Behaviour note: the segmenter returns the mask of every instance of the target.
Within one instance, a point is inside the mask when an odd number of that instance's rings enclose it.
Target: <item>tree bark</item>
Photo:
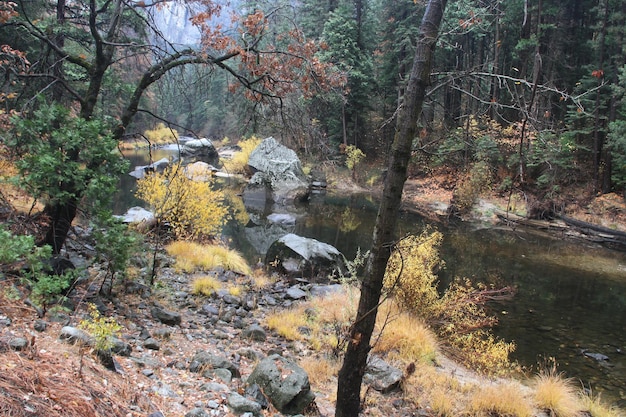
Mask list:
[[[375,226],[371,251],[361,288],[361,292],[356,319],[350,331],[350,339],[338,377],[337,400],[335,417],[357,417],[360,410],[360,388],[365,370],[380,299],[387,262],[391,253],[404,184],[406,180],[412,145],[417,132],[417,123],[423,104],[430,78],[434,49],[436,44],[439,28],[447,0],[429,0],[420,27],[420,33],[412,69],[401,109],[398,116],[396,131],[389,162],[389,169],[384,183],[383,196],[380,204]]]

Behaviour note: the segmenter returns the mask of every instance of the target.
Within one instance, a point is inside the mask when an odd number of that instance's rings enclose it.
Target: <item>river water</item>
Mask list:
[[[626,408],[626,253],[583,242],[529,230],[461,223],[447,226],[439,224],[430,225],[444,233],[441,256],[446,265],[439,275],[443,284],[456,277],[469,277],[475,281],[514,286],[517,290],[513,299],[490,304],[490,309],[499,317],[499,323],[494,329],[494,333],[508,341],[514,341],[517,347],[512,357],[528,370],[529,374],[554,361],[566,376],[574,378],[605,400]],[[314,197],[309,204],[290,208],[270,207],[251,213],[246,224],[233,220],[224,230],[225,237],[253,263],[262,260],[270,239],[283,233],[292,233],[326,242],[338,248],[349,259],[353,259],[358,249],[369,249],[378,203],[367,195],[337,195],[329,192]],[[399,217],[399,236],[420,232],[429,225],[425,219],[411,213],[401,213]],[[115,211],[121,213],[131,206],[141,204],[133,197],[134,177],[123,178],[120,195],[116,202]],[[286,211],[296,218],[295,224],[276,226],[265,218],[269,213]],[[128,156],[135,165],[146,165],[146,155],[141,153]],[[163,155],[153,152],[152,159],[157,160],[168,153],[162,150]]]

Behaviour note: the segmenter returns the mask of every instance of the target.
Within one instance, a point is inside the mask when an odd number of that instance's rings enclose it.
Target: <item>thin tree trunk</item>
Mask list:
[[[541,29],[542,9],[542,0],[539,0],[538,5],[536,36],[538,41],[535,51],[533,70],[533,84],[529,101],[527,105],[526,113],[523,120],[521,130],[518,154],[519,154],[519,172],[520,184],[525,184],[526,180],[526,154],[524,154],[527,125],[533,113],[533,109],[536,95],[537,88],[542,69],[542,60],[540,52]],[[530,151],[530,140],[526,145],[526,150]]]
[[[600,168],[602,160],[603,146],[606,125],[603,125],[601,110],[604,114],[607,109],[601,109],[602,95],[600,87],[603,82],[602,75],[598,79],[598,88],[596,92],[594,111],[593,147],[593,160],[594,190],[596,193],[599,189],[603,189],[600,184]],[[605,42],[609,12],[608,0],[604,1],[604,13],[598,42],[599,46],[599,53],[597,69],[603,69],[604,65],[605,46]]]
[[[434,49],[436,44],[439,28],[447,0],[429,0],[420,27],[420,34],[413,64],[402,107],[398,116],[397,126],[382,197],[376,221],[370,255],[362,284],[358,310],[355,322],[350,331],[350,339],[338,379],[336,417],[357,417],[360,409],[360,389],[365,369],[382,289],[384,275],[393,244],[399,208],[411,153],[412,144],[417,132],[417,124],[429,83]]]
[[[492,72],[495,76],[492,78],[491,85],[491,94],[490,117],[494,120],[500,117],[498,110],[499,92],[499,87],[497,77],[499,74],[500,69],[499,67],[501,39],[500,30],[500,1],[496,1],[495,12],[496,15],[495,20],[495,31],[493,49],[494,47],[493,55]]]

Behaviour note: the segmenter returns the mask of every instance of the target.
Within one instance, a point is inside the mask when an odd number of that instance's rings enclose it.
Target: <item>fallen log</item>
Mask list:
[[[560,231],[571,237],[578,238],[598,243],[615,250],[626,251],[626,232],[609,228],[599,225],[572,218],[562,215],[558,215],[558,219],[550,220],[544,220],[532,219],[502,210],[496,210],[495,213],[499,219],[509,225],[514,224],[547,230]]]
[[[498,218],[502,221],[506,223],[513,223],[540,229],[555,230],[566,230],[568,227],[566,223],[561,221],[547,220],[532,219],[499,209],[496,209],[494,212]]]

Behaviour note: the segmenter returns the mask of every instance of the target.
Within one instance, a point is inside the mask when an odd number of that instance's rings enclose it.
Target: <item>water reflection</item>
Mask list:
[[[591,385],[595,392],[604,391],[603,397],[617,401],[626,398],[626,361],[624,355],[626,344],[626,262],[624,254],[581,242],[543,237],[537,234],[506,230],[481,230],[472,232],[449,230],[444,243],[443,253],[448,265],[444,273],[445,278],[456,275],[495,280],[517,287],[518,291],[514,300],[493,306],[500,319],[500,324],[495,330],[500,337],[517,342],[517,350],[512,356],[530,368],[545,363],[546,358],[554,357],[560,369],[570,376],[579,378],[587,385]],[[609,361],[599,361],[584,355],[585,352],[606,355]]]

